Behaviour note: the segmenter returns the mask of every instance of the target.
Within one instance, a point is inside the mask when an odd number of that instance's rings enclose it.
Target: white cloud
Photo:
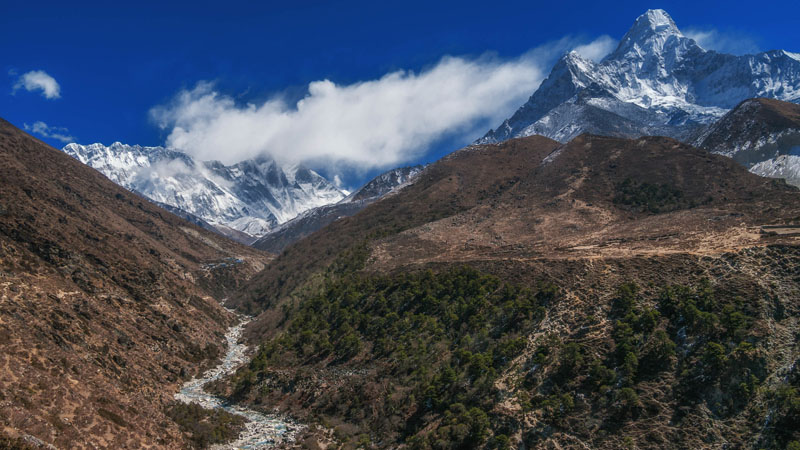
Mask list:
[[[684,35],[696,41],[702,48],[728,54],[740,55],[758,53],[760,50],[758,45],[754,39],[741,33],[723,32],[713,28],[689,28],[682,31]]]
[[[436,141],[449,136],[463,136],[465,144],[507,117],[526,100],[541,82],[554,59],[564,52],[579,47],[591,57],[600,57],[609,47],[609,38],[605,36],[589,44],[570,37],[537,48],[516,59],[504,61],[489,56],[473,59],[458,57],[444,57],[434,66],[420,72],[396,71],[377,79],[344,85],[325,80],[310,82],[306,97],[293,104],[278,96],[259,103],[239,104],[233,97],[221,94],[212,83],[200,82],[193,88],[180,91],[172,101],[151,110],[151,118],[167,132],[166,145],[178,148],[202,160],[216,159],[226,163],[232,163],[262,155],[268,155],[285,162],[303,162],[335,172],[394,167],[423,155]]]
[[[13,93],[20,89],[24,89],[30,92],[39,90],[46,99],[55,99],[60,98],[60,86],[54,78],[45,72],[40,70],[33,70],[35,71],[30,71],[20,76],[14,86],[12,92]]]
[[[66,143],[75,141],[74,137],[68,134],[69,132],[67,128],[59,127],[51,127],[41,121],[36,121],[32,125],[24,124],[24,128],[28,131],[43,137],[57,140]]]
[[[583,57],[591,60],[597,62],[601,61],[604,57],[613,51],[616,47],[618,43],[616,40],[607,35],[604,35],[587,44],[581,45],[574,48],[577,53]]]

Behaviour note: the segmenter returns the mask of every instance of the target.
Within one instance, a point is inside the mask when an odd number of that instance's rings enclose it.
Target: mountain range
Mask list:
[[[62,148],[65,153],[98,170],[114,182],[155,202],[172,207],[203,220],[225,235],[249,243],[277,226],[312,208],[336,202],[348,195],[317,173],[301,165],[280,166],[276,161],[264,157],[227,166],[217,161],[197,161],[186,153],[162,147],[144,147],[116,142],[107,147],[101,144],[81,145],[73,143]]]
[[[175,148],[70,144],[59,152],[0,119],[0,448],[195,448],[228,441],[242,430],[264,447],[275,443],[245,423],[258,413],[278,427],[292,425],[290,448],[528,449],[533,448],[800,448],[800,203],[799,174],[800,117],[798,56],[781,50],[739,57],[705,50],[683,35],[664,10],[651,10],[639,17],[612,54],[597,63],[567,53],[524,106],[497,131],[428,165],[390,170],[349,194],[304,166],[283,166],[265,157],[232,165],[198,161]],[[215,410],[174,402],[182,385],[213,366],[204,386]],[[226,239],[220,232],[247,242],[260,235],[254,248]],[[222,411],[248,412],[240,421]]]
[[[564,143],[583,133],[635,138],[644,135],[660,135],[686,139],[699,128],[715,121],[743,100],[756,97],[765,97],[794,102],[800,101],[800,54],[777,50],[750,55],[735,56],[701,48],[696,41],[684,35],[664,10],[648,10],[638,18],[614,51],[598,62],[585,59],[575,52],[565,54],[525,104],[499,126],[479,139],[476,143],[495,143],[511,138],[539,134]]]
[[[795,156],[800,57],[782,50],[738,57],[705,50],[683,35],[664,11],[652,10],[639,17],[614,52],[597,64],[571,52],[563,57],[528,102],[496,131],[428,166],[409,185],[289,245],[230,300],[238,309],[257,316],[247,328],[247,338],[261,346],[249,365],[215,388],[215,394],[252,406],[266,404],[307,421],[321,420],[340,433],[333,441],[344,445],[365,436],[378,448],[695,448],[712,447],[781,448],[800,443],[794,422],[800,415],[800,376],[797,335],[800,195],[795,187],[759,176]],[[330,445],[329,435],[311,432],[307,442]]]
[[[712,127],[733,108],[746,99],[760,97],[796,102],[800,100],[800,54],[779,50],[741,56],[728,55],[701,48],[695,41],[682,33],[669,15],[663,10],[650,10],[638,18],[613,51],[600,62],[593,62],[572,51],[564,55],[530,98],[515,114],[475,143],[489,143],[538,134],[564,143],[583,133],[623,137],[650,135],[669,136],[703,147],[702,138],[713,134]],[[259,247],[276,251],[298,238],[338,217],[359,211],[354,203],[330,206],[344,200],[348,194],[303,165],[281,166],[269,159],[249,160],[228,167],[216,161],[200,162],[174,149],[133,146],[115,143],[110,146],[68,144],[63,151],[100,171],[117,183],[179,213],[201,225],[247,244],[252,244],[262,237]],[[761,163],[754,171],[761,174],[795,180],[800,170],[798,155],[784,152],[760,159],[739,152],[737,159],[749,167]]]

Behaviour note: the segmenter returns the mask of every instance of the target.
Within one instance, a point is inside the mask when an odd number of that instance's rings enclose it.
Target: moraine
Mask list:
[[[211,409],[221,408],[230,413],[244,417],[248,421],[237,439],[232,442],[210,447],[214,449],[265,449],[274,447],[279,444],[293,441],[297,433],[303,427],[283,416],[266,414],[227,402],[222,398],[206,393],[203,389],[205,385],[222,377],[231,374],[247,360],[247,345],[239,342],[245,325],[249,322],[250,318],[243,318],[238,324],[228,329],[225,336],[227,343],[227,351],[221,363],[216,367],[205,372],[201,378],[195,378],[185,383],[175,396],[176,400],[186,403],[196,403],[206,408]]]

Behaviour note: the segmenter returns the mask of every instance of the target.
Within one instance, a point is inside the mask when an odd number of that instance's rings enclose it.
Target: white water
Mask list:
[[[185,403],[196,403],[208,409],[221,408],[230,413],[244,417],[248,420],[238,438],[233,442],[225,444],[212,446],[211,449],[219,450],[226,449],[269,449],[279,444],[293,441],[301,426],[284,417],[277,415],[265,414],[240,406],[228,403],[222,398],[206,393],[203,388],[207,384],[233,372],[247,361],[247,346],[239,342],[244,326],[251,319],[247,318],[243,320],[237,325],[230,328],[225,335],[229,347],[221,364],[203,374],[201,378],[194,378],[183,385],[179,392],[175,395],[175,399]]]

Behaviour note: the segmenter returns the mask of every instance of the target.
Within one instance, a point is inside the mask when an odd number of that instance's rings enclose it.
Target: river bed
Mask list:
[[[244,327],[250,319],[245,318],[236,325],[228,329],[225,336],[228,345],[226,353],[221,363],[217,366],[205,372],[201,378],[195,378],[185,383],[175,396],[176,400],[186,403],[196,403],[206,408],[211,409],[221,408],[230,413],[241,416],[248,419],[244,429],[235,441],[225,444],[220,444],[209,447],[214,450],[241,449],[267,449],[275,447],[279,444],[293,441],[297,433],[303,427],[285,417],[278,415],[266,414],[241,406],[229,403],[224,399],[207,393],[203,389],[205,385],[222,377],[231,374],[239,367],[247,362],[248,346],[240,342]]]

